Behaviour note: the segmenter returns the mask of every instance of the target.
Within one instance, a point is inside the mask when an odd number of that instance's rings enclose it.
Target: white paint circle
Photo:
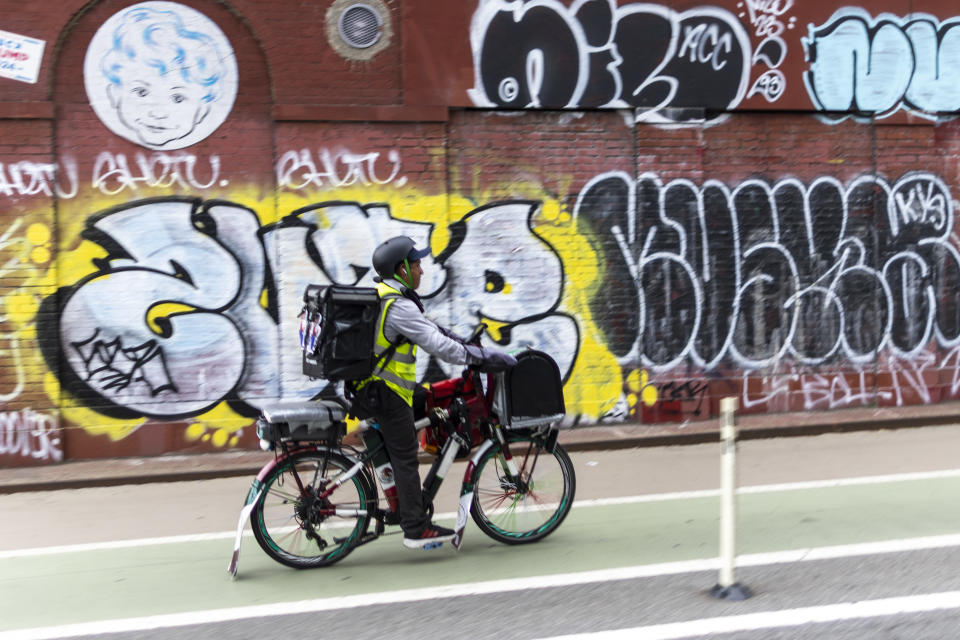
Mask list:
[[[238,86],[238,75],[234,51],[226,37],[214,22],[196,10],[175,2],[152,0],[128,7],[114,14],[98,29],[87,50],[84,63],[84,81],[88,100],[100,120],[114,133],[146,148],[157,150],[172,150],[188,147],[206,138],[224,122],[232,109]]]
[[[512,77],[509,77],[502,80],[498,88],[498,92],[501,100],[508,103],[514,101],[519,94],[520,87],[516,78]]]

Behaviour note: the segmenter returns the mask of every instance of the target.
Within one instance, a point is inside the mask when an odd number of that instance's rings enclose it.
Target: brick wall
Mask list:
[[[472,3],[388,2],[383,48],[367,58],[332,46],[326,17],[334,2],[182,1],[175,12],[203,37],[188,38],[191,55],[218,50],[216,92],[192,94],[175,85],[167,99],[195,106],[170,120],[186,128],[165,136],[164,112],[142,127],[128,101],[151,92],[126,83],[122,101],[109,89],[109,36],[130,1],[74,2],[18,8],[6,30],[47,43],[37,83],[0,79],[0,466],[53,463],[76,458],[210,451],[256,446],[251,422],[265,401],[336,392],[301,375],[296,318],[306,283],[370,284],[369,256],[380,240],[402,233],[432,247],[422,288],[433,318],[463,333],[481,318],[491,327],[485,339],[506,349],[539,348],[559,361],[570,424],[702,421],[716,414],[719,397],[737,395],[745,412],[786,412],[938,403],[955,399],[960,361],[960,257],[954,212],[960,133],[947,93],[932,84],[921,95],[922,68],[888,61],[883,107],[844,113],[825,110],[846,94],[842,68],[835,85],[823,85],[831,25],[867,20],[859,13],[812,2],[777,17],[783,29],[779,42],[752,20],[729,2],[704,13],[693,3],[650,14],[637,10],[628,25],[611,14],[567,15],[558,2],[544,18],[597,39],[594,55],[582,57],[578,38],[543,44],[542,96],[560,95],[555,74],[580,97],[527,109],[494,102],[516,89],[534,93],[538,82],[498,75],[495,53],[500,33]],[[731,55],[690,46],[648,61],[624,45],[619,66],[599,57],[620,34],[659,27],[694,37],[702,24],[731,35]],[[458,368],[423,357],[418,366],[422,380],[455,375]],[[918,7],[945,29],[955,10],[946,3]],[[696,84],[728,102],[688,105]],[[684,100],[656,94],[674,85]],[[179,70],[185,81],[205,63]]]

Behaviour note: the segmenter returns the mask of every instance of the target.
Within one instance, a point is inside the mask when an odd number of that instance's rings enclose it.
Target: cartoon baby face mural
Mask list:
[[[114,133],[150,149],[169,150],[184,148],[204,139],[223,123],[232,108],[237,89],[237,68],[232,49],[225,36],[211,20],[195,10],[173,2],[151,1],[135,5],[113,15],[97,31],[86,54],[84,70],[86,91],[91,105],[103,123]]]

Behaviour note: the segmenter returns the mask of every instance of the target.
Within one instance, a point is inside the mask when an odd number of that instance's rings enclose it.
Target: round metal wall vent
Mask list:
[[[378,13],[368,4],[355,4],[350,6],[340,14],[339,23],[339,33],[341,37],[348,45],[360,49],[365,49],[375,44],[380,39],[383,20]]]
[[[353,0],[334,0],[326,13],[326,23],[328,40],[332,47],[343,57],[353,60],[368,60],[390,45],[392,34],[390,12],[383,0],[364,0],[360,2]]]

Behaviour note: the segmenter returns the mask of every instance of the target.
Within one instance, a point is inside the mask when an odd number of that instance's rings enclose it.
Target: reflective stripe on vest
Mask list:
[[[381,380],[402,398],[412,407],[413,391],[416,386],[416,345],[409,342],[405,342],[397,346],[393,356],[388,362],[374,369],[371,378]],[[384,283],[378,283],[377,290],[381,300],[381,306],[375,350],[377,358],[390,348],[391,344],[385,336],[385,323],[388,311],[391,305],[401,296],[400,292]]]

